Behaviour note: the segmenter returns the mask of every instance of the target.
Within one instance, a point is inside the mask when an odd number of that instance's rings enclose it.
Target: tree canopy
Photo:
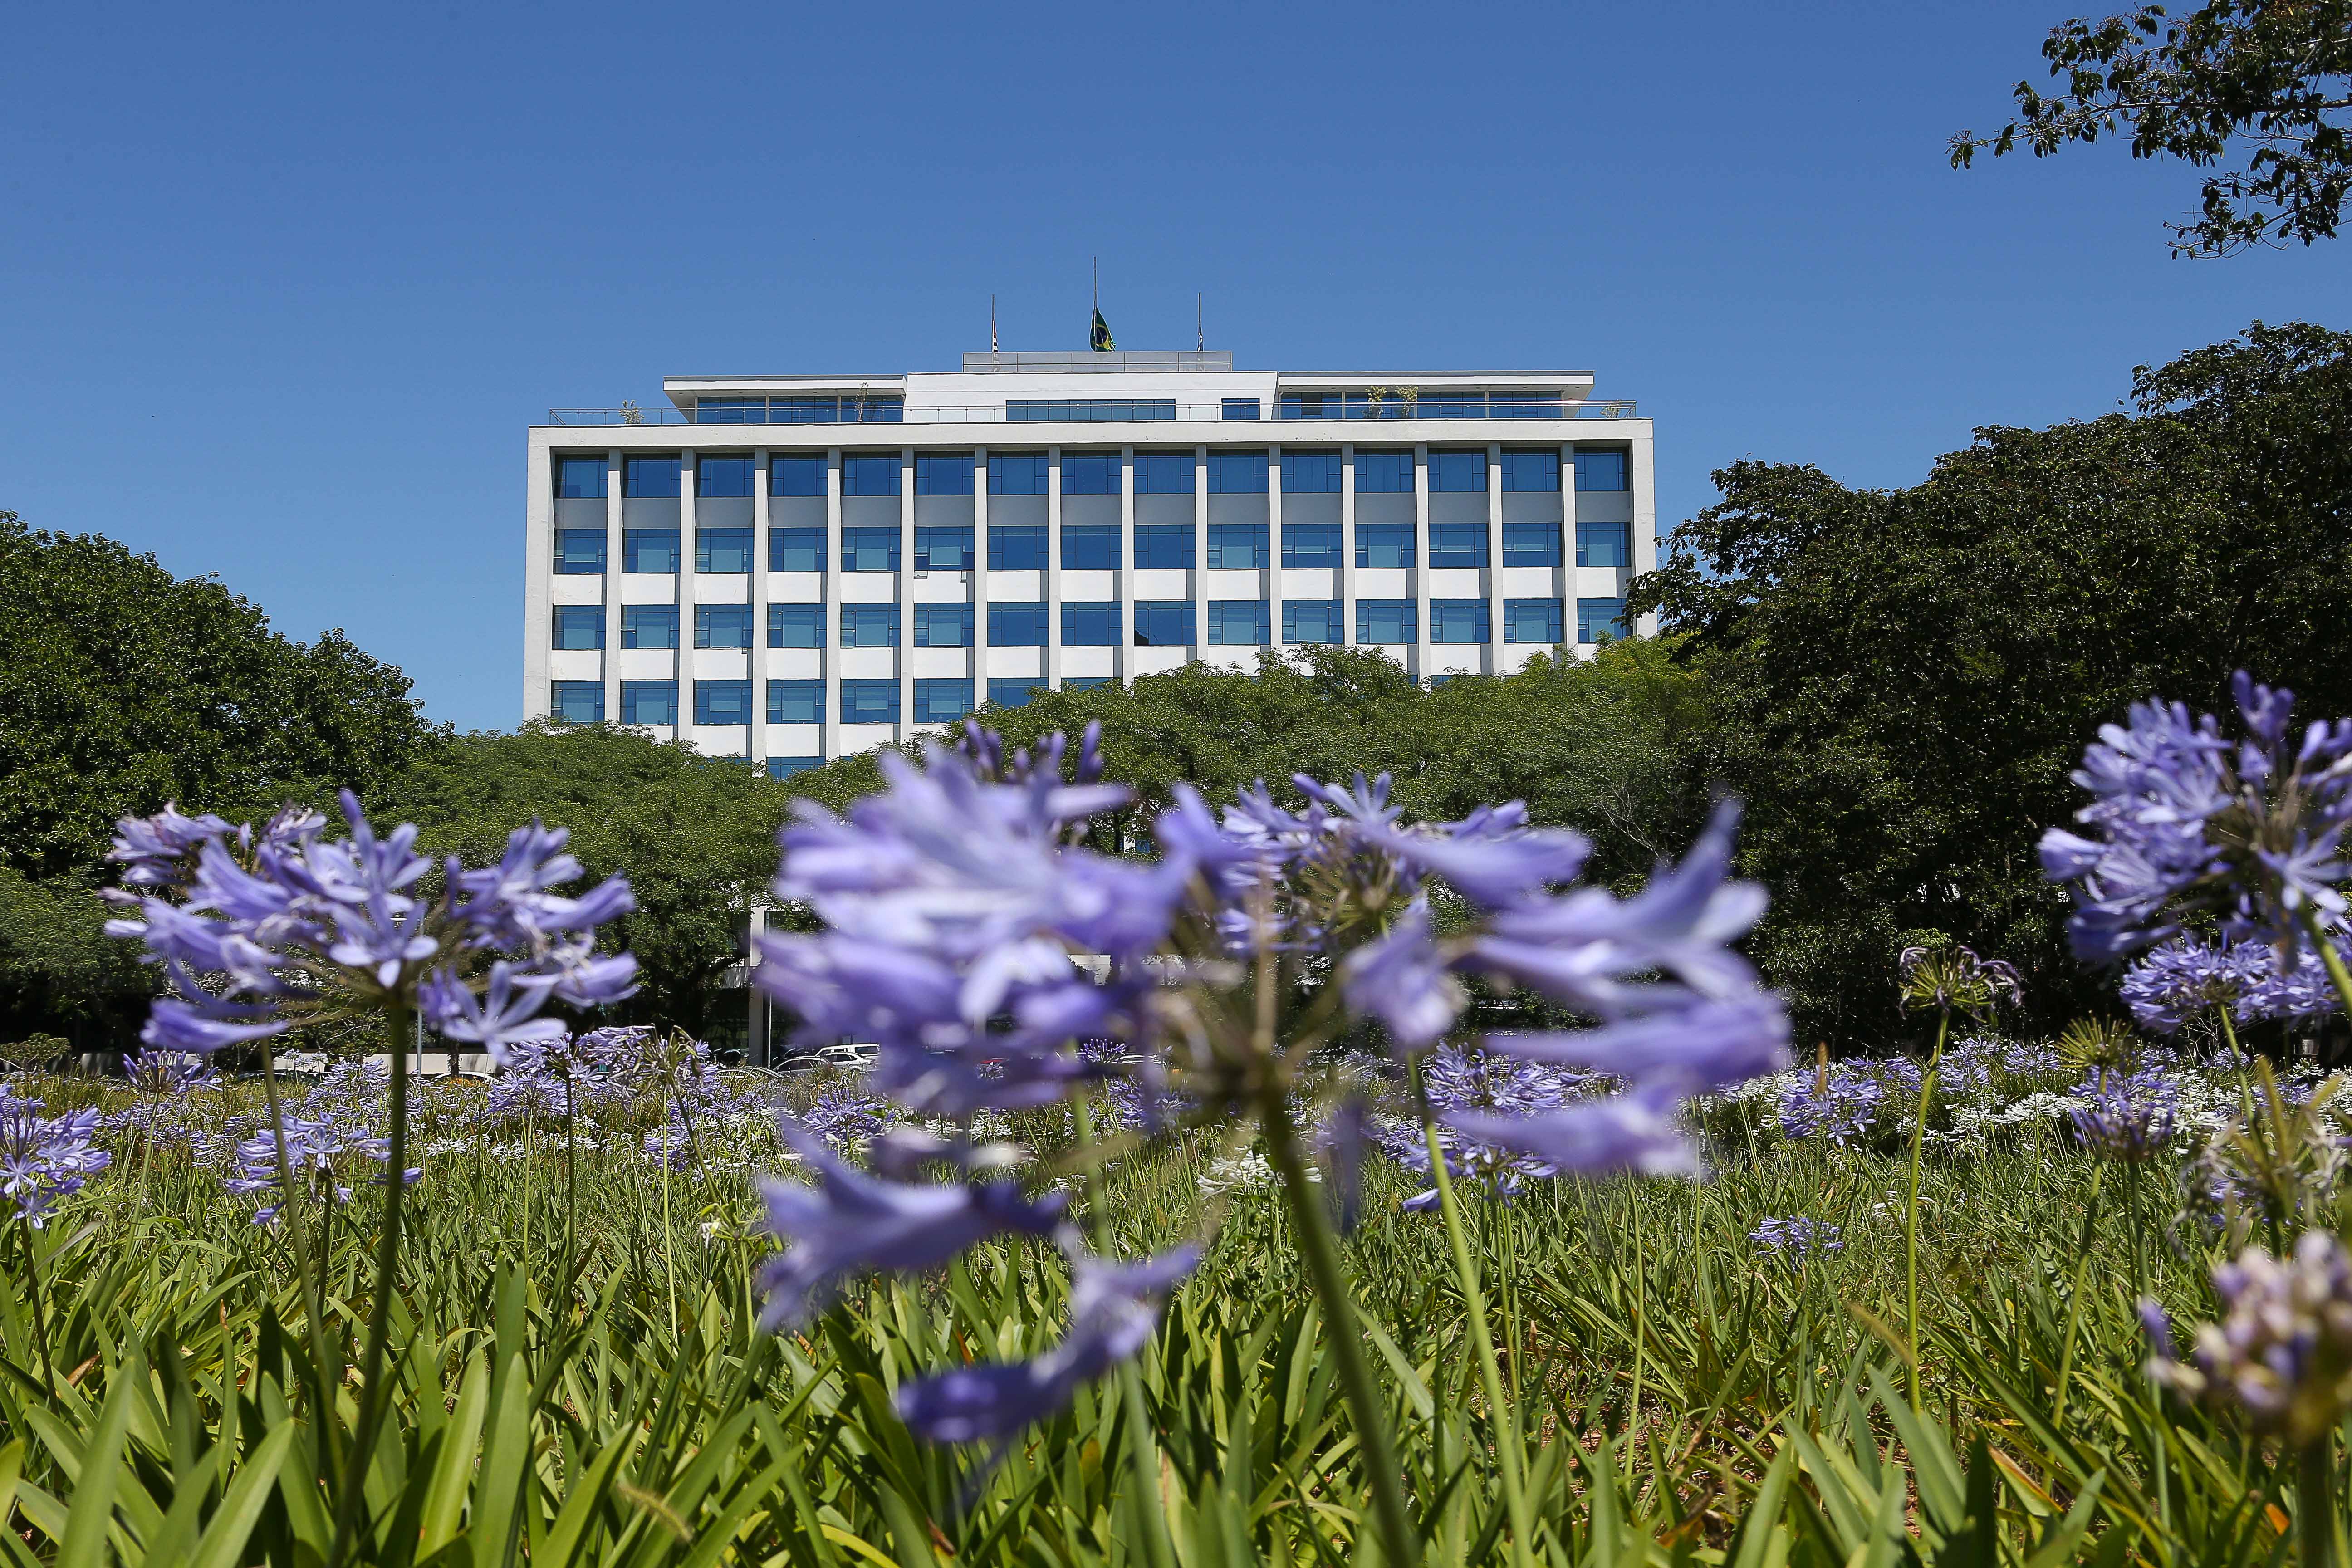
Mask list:
[[[1890,966],[1904,931],[1935,927],[2021,963],[2044,1019],[2093,1005],[2094,983],[2063,952],[2064,899],[2042,879],[2033,847],[2041,827],[2066,820],[2078,804],[2069,775],[2095,729],[2151,694],[2219,709],[2235,668],[2297,689],[2315,716],[2352,710],[2352,337],[2309,325],[2255,326],[2240,338],[2135,374],[2134,413],[2037,430],[1987,428],[1909,489],[1852,490],[1809,466],[1741,462],[1714,476],[1724,499],[1674,531],[1667,563],[1633,584],[1628,613],[1657,612],[1704,679],[1714,721],[1689,767],[1748,796],[1747,868],[1771,888],[1775,904],[1754,945],[1771,979],[1790,992],[1806,1026],[1834,1037],[1879,1036],[1894,1021]]]
[[[2296,239],[2306,245],[2335,235],[2352,179],[2352,0],[2210,0],[2178,19],[2160,5],[2144,4],[2129,14],[2069,20],[2051,31],[2041,50],[2061,89],[2046,94],[2028,80],[2015,86],[2019,116],[1990,139],[1961,132],[1950,143],[1953,166],[1966,167],[1979,150],[2001,156],[2024,144],[2039,158],[2128,129],[2135,158],[2171,156],[2205,169],[2242,150],[2243,164],[2210,174],[2203,183],[2201,213],[2190,222],[2169,224],[2176,255],[2221,255],[2258,244]]]

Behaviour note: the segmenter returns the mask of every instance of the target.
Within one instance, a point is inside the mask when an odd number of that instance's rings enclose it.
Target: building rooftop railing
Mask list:
[[[1501,420],[1551,421],[1632,418],[1637,416],[1634,400],[1538,398],[1509,394],[1468,394],[1377,401],[1351,396],[1254,398],[1192,404],[1166,399],[1035,399],[963,406],[906,406],[894,402],[859,404],[845,398],[837,409],[813,409],[803,401],[775,411],[754,410],[739,398],[720,406],[682,409],[667,405],[641,408],[631,403],[613,408],[551,408],[547,425],[570,427],[709,425],[783,426],[871,424],[954,425],[1013,425],[1030,423],[1329,423],[1420,420]]]

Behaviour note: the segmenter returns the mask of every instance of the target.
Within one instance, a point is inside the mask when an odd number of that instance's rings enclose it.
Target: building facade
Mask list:
[[[1224,353],[967,353],[960,374],[667,378],[668,408],[554,411],[529,433],[524,713],[579,721],[618,721],[786,773],[956,721],[982,703],[1024,703],[1034,689],[1099,684],[1202,662],[1246,668],[1261,648],[1328,643],[1379,647],[1423,681],[1516,669],[1530,656],[1621,634],[1626,580],[1655,563],[1651,426],[1626,402],[1594,400],[1590,373],[1307,374],[1235,371]]]

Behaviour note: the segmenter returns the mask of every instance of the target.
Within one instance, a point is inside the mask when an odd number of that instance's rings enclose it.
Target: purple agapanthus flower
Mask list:
[[[2120,996],[2141,1026],[2168,1035],[2218,1008],[2240,1009],[2246,999],[2273,979],[2273,955],[2264,944],[2248,942],[2224,946],[2185,937],[2150,949],[2128,966],[2119,986]]]
[[[42,1102],[17,1096],[0,1087],[0,1194],[13,1203],[21,1220],[38,1230],[59,1201],[81,1190],[88,1177],[111,1163],[111,1155],[93,1142],[101,1118],[96,1108],[44,1117]]]
[[[1201,1248],[1189,1246],[1135,1263],[1118,1263],[1094,1257],[1066,1234],[1063,1239],[1073,1268],[1070,1328],[1059,1345],[1030,1361],[962,1367],[902,1384],[896,1399],[901,1417],[917,1436],[937,1444],[1003,1440],[1064,1408],[1080,1384],[1094,1380],[1139,1352],[1157,1330],[1160,1301],[1200,1263]]]
[[[919,1184],[866,1174],[845,1163],[819,1138],[790,1116],[779,1116],[779,1129],[786,1142],[819,1178],[815,1187],[773,1179],[761,1184],[770,1228],[790,1246],[761,1269],[758,1283],[770,1300],[762,1321],[771,1325],[803,1322],[842,1279],[869,1269],[919,1270],[942,1265],[983,1238],[1007,1231],[1049,1235],[1059,1222],[1067,1199],[1055,1192],[1031,1201],[1010,1181],[973,1181],[947,1184]]]
[[[2281,1433],[2292,1449],[2324,1441],[2352,1406],[2352,1262],[2335,1236],[2321,1228],[2305,1232],[2289,1258],[2276,1258],[2261,1247],[2249,1247],[2233,1262],[2214,1269],[2213,1283],[2224,1309],[2221,1322],[2201,1325],[2188,1362],[2173,1360],[2167,1332],[2148,1370],[2191,1397],[2228,1395],[2242,1407],[2258,1429]]]
[[[2076,908],[2068,930],[2078,954],[2098,961],[2120,958],[2176,935],[2184,911],[2202,908],[2220,914],[2229,942],[2258,941],[2288,956],[2305,945],[2309,922],[2333,923],[2345,916],[2343,834],[2352,819],[2352,723],[2315,722],[2292,748],[2285,731],[2294,703],[2291,692],[2260,686],[2240,670],[2232,686],[2247,737],[2232,746],[2210,716],[2193,719],[2181,704],[2135,704],[2126,725],[2104,727],[2074,779],[2094,797],[2076,816],[2085,833],[2051,828],[2041,844],[2045,875],[2074,886]]]
[[[2129,1163],[2143,1163],[2157,1156],[2171,1141],[2179,1116],[2180,1090],[2160,1063],[2152,1063],[2129,1074],[2101,1068],[2076,1084],[2071,1093],[2086,1102],[2070,1113],[2073,1125],[2084,1145],[2108,1158]]]
[[[320,1197],[331,1194],[336,1202],[349,1202],[353,1189],[343,1182],[338,1163],[360,1160],[382,1163],[389,1158],[389,1140],[373,1132],[364,1121],[339,1115],[308,1116],[289,1111],[282,1120],[286,1163],[299,1189]],[[266,1129],[236,1143],[235,1171],[223,1184],[227,1192],[241,1195],[272,1194],[276,1200],[258,1209],[252,1219],[256,1226],[272,1225],[281,1216],[286,1200],[277,1133]],[[404,1180],[415,1181],[417,1172],[404,1173]]]
[[[280,1034],[295,1022],[346,1011],[411,1005],[448,1038],[481,1042],[498,1060],[513,1043],[560,1036],[561,1026],[538,1016],[551,999],[586,1006],[619,1000],[633,989],[634,959],[593,953],[593,927],[633,907],[625,881],[614,878],[578,900],[554,896],[549,885],[579,876],[577,862],[561,851],[565,837],[535,825],[514,835],[499,868],[471,873],[451,859],[438,900],[416,893],[434,864],[416,851],[411,825],[379,836],[349,791],[341,796],[349,837],[329,840],[323,818],[300,809],[281,813],[259,832],[168,809],[153,818],[123,820],[112,853],[134,891],[109,893],[129,913],[108,923],[110,934],[141,940],[171,989],[154,1004],[142,1038],[150,1047],[202,1054]]]
[[[1802,1216],[1768,1217],[1749,1234],[1759,1251],[1798,1264],[1808,1260],[1819,1253],[1843,1249],[1841,1227]]]
[[[1875,1129],[1885,1111],[1886,1084],[1877,1076],[1843,1066],[1804,1077],[1783,1092],[1778,1109],[1778,1123],[1782,1135],[1794,1141],[1822,1136],[1843,1147],[1859,1142]]]
[[[1397,1046],[1408,1051],[1423,1049],[1444,1037],[1459,1016],[1465,1002],[1464,988],[1433,942],[1430,911],[1425,900],[1415,899],[1383,935],[1354,950],[1342,961],[1340,977],[1347,1005],[1359,1016],[1379,1019]]]

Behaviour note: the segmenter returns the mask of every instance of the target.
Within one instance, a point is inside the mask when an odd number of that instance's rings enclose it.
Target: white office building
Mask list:
[[[1578,650],[1618,633],[1628,576],[1654,564],[1652,430],[1630,402],[1595,399],[1590,373],[1235,372],[1228,353],[967,353],[961,372],[871,375],[680,376],[665,381],[668,407],[553,411],[529,438],[524,713],[575,721],[616,720],[786,773],[955,721],[982,703],[1021,704],[1034,689],[1129,679],[1196,661],[1247,668],[1262,647],[1347,643],[1379,647],[1423,681],[1516,669],[1537,651]]]

